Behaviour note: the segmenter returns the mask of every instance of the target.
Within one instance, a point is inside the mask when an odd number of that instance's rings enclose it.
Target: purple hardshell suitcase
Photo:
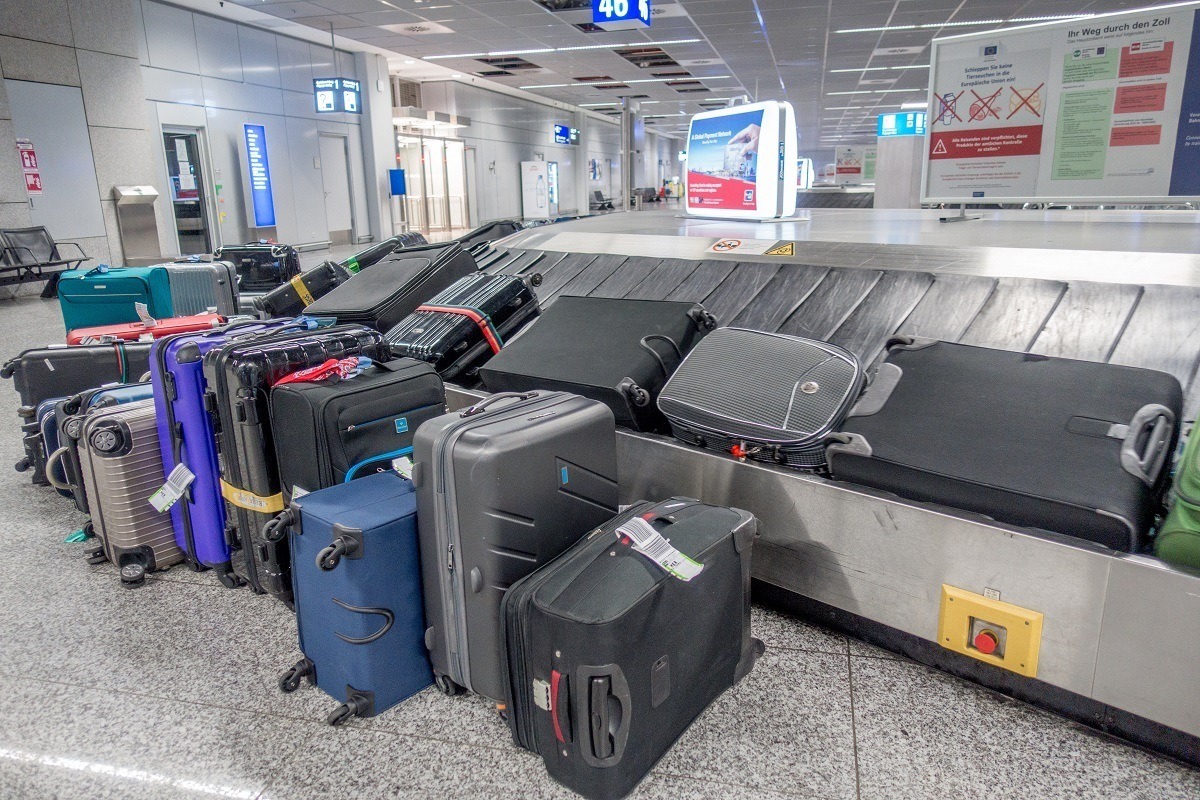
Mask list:
[[[195,477],[187,493],[170,510],[176,541],[185,554],[187,562],[195,569],[214,568],[225,585],[232,587],[239,584],[230,567],[230,552],[225,533],[225,507],[220,488],[217,452],[212,421],[205,404],[206,381],[202,369],[203,355],[236,339],[291,330],[303,330],[316,326],[312,320],[285,319],[243,323],[215,330],[174,335],[155,341],[151,357],[151,370],[164,471],[167,475],[182,462]]]

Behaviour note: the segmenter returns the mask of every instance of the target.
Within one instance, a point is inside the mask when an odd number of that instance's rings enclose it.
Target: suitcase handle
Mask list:
[[[1155,485],[1165,465],[1175,423],[1175,413],[1161,404],[1148,404],[1140,409],[1133,417],[1123,438],[1120,456],[1122,467],[1128,472],[1138,478],[1149,488]],[[1144,433],[1145,437],[1142,453],[1138,453],[1138,444]]]
[[[670,346],[676,358],[675,367],[676,369],[683,360],[683,355],[680,347],[674,340],[667,336],[659,334],[651,334],[640,339],[640,346],[648,352],[658,363],[663,373],[665,379],[670,379],[673,370],[669,369],[661,355],[651,346],[650,341],[660,340],[667,342]]]
[[[619,664],[609,664],[597,667],[588,666],[579,668],[576,675],[577,695],[579,699],[577,717],[582,724],[577,725],[581,740],[581,753],[586,763],[599,767],[606,767],[618,763],[623,756],[628,739],[632,709],[632,698],[627,681]]]
[[[537,396],[538,392],[503,392],[491,396],[478,403],[471,406],[462,411],[460,416],[465,419],[479,414],[486,410],[489,406],[498,401],[509,399],[521,401],[533,398]]]
[[[53,474],[53,470],[56,464],[64,458],[69,446],[62,446],[51,453],[47,458],[44,468],[45,476],[49,484],[54,488],[61,491],[73,491],[74,487],[70,484],[58,482]],[[64,468],[63,475],[67,474]]]

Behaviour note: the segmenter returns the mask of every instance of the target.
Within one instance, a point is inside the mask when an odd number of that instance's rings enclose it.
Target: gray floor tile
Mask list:
[[[851,637],[846,637],[847,642],[850,654],[854,656],[866,658],[880,658],[892,660],[906,660],[902,656]]]
[[[687,732],[658,766],[660,772],[823,798],[855,797],[854,751],[847,656],[780,649],[766,653],[743,682],[717,700]]]
[[[0,630],[5,630],[4,647],[0,649],[0,673],[96,685],[111,690],[182,699],[219,706],[310,719],[322,720],[334,701],[317,691],[283,695],[276,686],[277,674],[299,658],[294,616],[278,601],[243,590],[227,590],[214,581],[212,586],[154,581],[134,591],[121,588],[112,565],[93,567],[80,563],[67,570],[28,568],[0,583]]]
[[[320,730],[317,726],[267,718],[234,711],[149,698],[135,698],[97,689],[6,677],[0,705],[0,796],[25,800],[74,797],[131,800],[167,798],[220,797],[253,800],[266,785],[275,766],[295,752],[305,738]]]
[[[354,726],[416,736],[452,743],[504,748],[512,745],[512,738],[506,723],[501,720],[493,702],[477,695],[467,694],[455,697],[448,697],[431,687],[374,718],[352,722]]]
[[[862,800],[915,798],[1035,798],[1181,800],[1200,796],[1200,773],[1125,745],[1038,710],[919,665],[876,658],[853,658],[853,690]]]
[[[762,640],[768,649],[783,648],[829,653],[843,654],[847,652],[846,638],[840,634],[817,627],[793,617],[756,604],[752,609],[752,634]]]

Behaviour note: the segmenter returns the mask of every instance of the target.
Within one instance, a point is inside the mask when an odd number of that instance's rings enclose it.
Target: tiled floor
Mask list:
[[[322,720],[334,701],[308,686],[287,697],[274,687],[278,672],[298,658],[293,618],[278,602],[242,590],[226,590],[211,576],[174,568],[132,592],[119,587],[113,568],[85,565],[81,545],[62,542],[82,521],[69,502],[3,466],[19,459],[15,391],[0,384],[0,505],[5,521],[0,569],[0,799],[213,797],[284,800],[402,797],[457,798],[567,798],[572,795],[547,778],[538,759],[516,749],[489,704],[475,697],[446,698],[430,690],[371,720],[332,730]],[[1200,773],[1135,749],[1034,709],[766,609],[755,608],[754,630],[769,650],[744,683],[717,701],[635,792],[637,798],[1035,798],[1200,798]],[[24,296],[0,303],[0,357],[63,337],[55,304]]]

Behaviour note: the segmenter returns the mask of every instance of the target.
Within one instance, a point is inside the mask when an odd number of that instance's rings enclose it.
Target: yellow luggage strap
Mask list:
[[[297,275],[290,280],[290,284],[297,293],[303,303],[307,306],[312,304],[316,301],[302,279],[302,275]]]
[[[246,490],[240,489],[228,483],[223,478],[220,482],[222,495],[230,504],[249,511],[264,513],[277,513],[285,508],[282,492],[269,497],[263,497]]]

